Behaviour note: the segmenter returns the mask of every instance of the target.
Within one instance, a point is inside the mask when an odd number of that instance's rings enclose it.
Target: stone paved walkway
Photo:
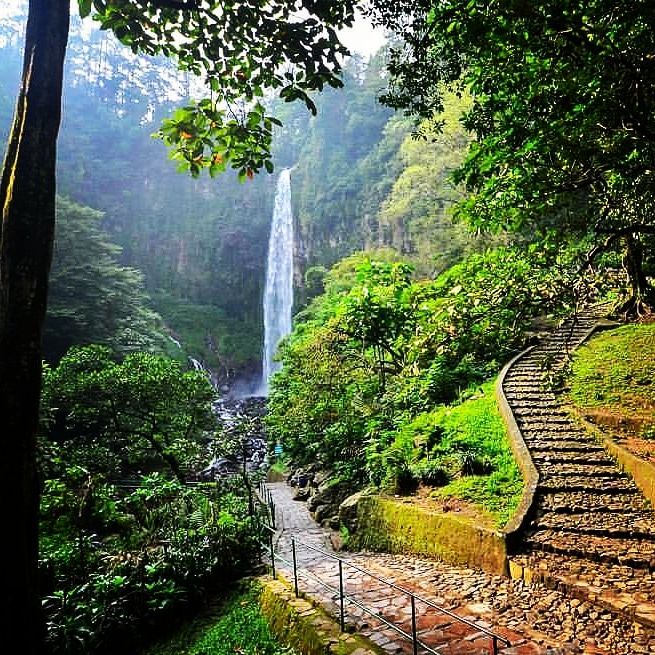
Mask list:
[[[352,563],[480,624],[509,639],[513,646],[498,649],[504,655],[626,655],[655,652],[655,643],[650,642],[639,625],[599,610],[590,602],[566,596],[560,592],[520,580],[515,580],[419,558],[375,553],[340,553],[346,562]],[[277,551],[291,561],[291,536],[331,553],[329,531],[316,526],[303,503],[292,500],[292,490],[284,483],[268,484],[275,500],[278,532],[276,536]],[[484,635],[426,607],[419,602],[417,606],[419,638],[444,655],[489,655],[490,641]],[[388,619],[399,622],[409,632],[411,612],[408,598],[368,576],[344,566],[345,592],[372,606]],[[352,604],[347,604],[346,611],[348,624],[393,654],[412,653],[412,645]],[[298,546],[297,553],[299,565],[334,589],[338,588],[338,563],[319,553]],[[333,615],[338,616],[338,593],[326,589],[317,581],[300,578],[299,589],[315,598]],[[278,564],[289,581],[294,580],[290,567]]]

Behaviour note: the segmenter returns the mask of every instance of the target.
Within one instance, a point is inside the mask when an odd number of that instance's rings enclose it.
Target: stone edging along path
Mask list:
[[[567,363],[570,353],[594,331],[599,315],[587,313],[565,321],[557,331],[512,361],[502,373],[497,390],[500,405],[508,425],[515,453],[526,479],[526,490],[515,521],[509,526],[508,541],[514,554],[509,561],[510,575],[528,582],[538,581],[550,588],[559,590],[633,622],[655,638],[655,515],[638,488],[599,442],[567,413],[557,395],[542,384],[544,370],[558,374]],[[655,639],[652,651],[637,643],[633,653],[655,652]]]

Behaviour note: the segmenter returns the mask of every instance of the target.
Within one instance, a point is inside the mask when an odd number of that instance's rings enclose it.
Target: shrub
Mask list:
[[[450,476],[448,472],[439,460],[424,460],[413,467],[413,471],[416,478],[423,484],[430,487],[441,487],[447,485],[450,481]]]

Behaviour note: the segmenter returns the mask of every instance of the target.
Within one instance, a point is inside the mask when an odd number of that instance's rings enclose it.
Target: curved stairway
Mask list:
[[[518,552],[511,560],[512,575],[528,581],[535,580],[641,624],[650,633],[655,629],[655,514],[633,481],[624,473],[596,440],[570,418],[557,396],[544,385],[544,370],[557,375],[567,363],[570,353],[589,335],[599,317],[593,313],[586,313],[564,323],[559,329],[514,363],[505,376],[503,390],[539,475],[532,518],[525,531]]]

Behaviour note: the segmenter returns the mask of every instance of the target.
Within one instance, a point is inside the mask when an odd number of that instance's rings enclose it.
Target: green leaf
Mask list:
[[[79,12],[81,18],[86,18],[90,14],[92,7],[92,0],[78,0]]]

